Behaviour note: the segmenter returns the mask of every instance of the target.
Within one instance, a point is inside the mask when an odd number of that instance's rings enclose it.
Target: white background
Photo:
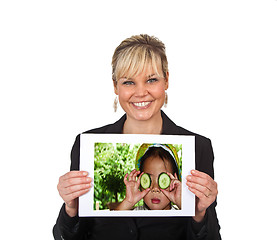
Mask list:
[[[110,62],[115,47],[125,38],[135,34],[146,33],[157,36],[166,44],[170,71],[169,104],[165,112],[178,124],[190,130],[211,138],[215,155],[215,178],[219,186],[218,205],[217,209],[223,239],[271,239],[275,236],[276,210],[276,146],[276,102],[277,58],[277,0],[202,0],[180,1],[147,0],[135,1],[93,1],[27,0],[23,1],[3,0],[0,4],[0,48],[1,152],[1,216],[2,222],[1,235],[10,235],[5,239],[52,239],[51,231],[62,203],[56,188],[59,176],[69,170],[71,147],[77,133],[113,122],[123,114],[122,109],[115,114],[112,107],[114,98]]]

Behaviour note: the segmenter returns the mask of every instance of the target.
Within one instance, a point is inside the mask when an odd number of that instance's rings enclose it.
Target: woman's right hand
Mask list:
[[[84,171],[70,171],[64,175],[59,178],[59,182],[57,186],[60,195],[64,201],[65,203],[65,209],[67,213],[70,217],[73,217],[77,215],[78,209],[78,197],[88,192],[90,189],[92,185],[92,180],[89,176],[88,178],[88,173]]]

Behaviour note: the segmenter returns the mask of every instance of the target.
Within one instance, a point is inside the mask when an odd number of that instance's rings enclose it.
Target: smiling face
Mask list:
[[[126,113],[128,118],[135,120],[145,121],[155,117],[160,114],[160,110],[164,103],[165,99],[165,92],[168,88],[168,74],[164,78],[160,65],[158,68],[158,72],[154,71],[152,67],[150,66],[144,68],[142,72],[133,77],[123,77],[118,79],[114,86],[115,93],[118,95],[120,104],[123,109]]]
[[[150,157],[145,160],[145,162],[143,166],[143,172],[147,173],[150,175],[152,182],[150,187],[151,189],[148,193],[143,199],[145,204],[152,210],[170,210],[171,208],[171,204],[169,200],[161,191],[158,185],[158,178],[161,172],[169,172],[173,174],[172,166],[168,160],[163,160],[159,157]]]

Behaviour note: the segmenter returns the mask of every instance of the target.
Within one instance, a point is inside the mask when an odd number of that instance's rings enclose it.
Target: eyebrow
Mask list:
[[[154,76],[158,74],[152,73],[154,74],[151,74],[145,77],[148,79],[149,79]],[[123,77],[118,80],[122,79],[129,80],[134,80],[134,78],[130,77],[131,78]]]
[[[156,75],[157,74],[151,74],[146,77],[150,78]]]

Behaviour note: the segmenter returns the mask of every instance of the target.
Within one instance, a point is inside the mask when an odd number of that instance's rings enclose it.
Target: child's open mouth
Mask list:
[[[160,203],[160,199],[156,198],[152,198],[154,199],[151,199],[152,204],[159,204]]]

